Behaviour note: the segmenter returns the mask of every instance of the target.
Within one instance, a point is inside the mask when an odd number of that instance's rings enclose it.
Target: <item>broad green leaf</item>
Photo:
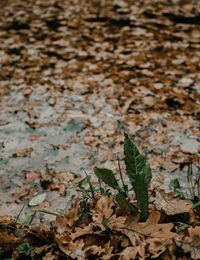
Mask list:
[[[181,188],[180,185],[179,181],[176,177],[176,179],[171,180],[169,184],[169,189],[172,191],[176,191],[176,190]]]
[[[125,132],[124,150],[126,169],[126,173],[128,176],[131,182],[133,188],[135,192],[137,201],[137,204],[141,212],[141,220],[144,221],[147,219],[148,215],[148,186],[151,180],[152,175],[151,173],[151,169],[148,161],[146,157],[140,153],[137,147],[135,146],[126,133]]]
[[[99,168],[95,167],[94,170],[95,175],[101,180],[108,185],[114,189],[120,190],[120,188],[115,177],[113,172],[112,171],[112,170],[104,168]]]
[[[123,194],[119,193],[118,194],[114,196],[115,200],[117,201],[119,205],[126,209],[129,213],[133,213],[134,211],[134,207],[130,204],[132,203],[129,203]]]

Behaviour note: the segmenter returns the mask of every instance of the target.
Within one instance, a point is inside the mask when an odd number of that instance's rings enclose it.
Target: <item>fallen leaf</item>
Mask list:
[[[58,216],[57,215],[55,224],[57,231],[58,234],[61,234],[65,232],[70,230],[73,225],[75,224],[79,217],[78,215],[79,205],[79,201],[77,200],[76,199],[73,203],[71,208],[67,211],[63,217],[62,216]]]
[[[17,246],[21,243],[22,243],[23,239],[24,238],[19,238],[13,235],[13,234],[10,235],[6,234],[0,234],[0,244],[5,251],[7,251],[11,250]]]
[[[189,213],[192,208],[192,204],[190,200],[182,200],[176,197],[176,195],[174,192],[166,193],[162,190],[158,190],[157,188],[156,193],[156,197],[154,203],[156,207],[157,210],[162,210],[168,215],[173,215],[183,213]]]
[[[197,227],[190,227],[188,230],[188,236],[184,236],[179,237],[176,239],[175,240],[178,246],[181,246],[185,253],[191,252],[190,253],[191,255],[191,259],[196,259],[194,260],[200,259],[200,226],[195,226]]]
[[[158,257],[160,255],[171,247],[173,250],[173,242],[172,238],[176,237],[176,233],[170,232],[174,225],[171,223],[159,223],[160,217],[160,212],[156,211],[150,212],[150,215],[145,223],[136,223],[135,220],[132,224],[129,222],[128,226],[121,227],[117,229],[127,236],[130,240],[132,245],[142,259],[147,255],[149,255],[154,258]]]
[[[46,193],[42,193],[42,194],[37,195],[30,200],[28,204],[30,206],[36,206],[43,202],[46,198]]]
[[[113,209],[112,209],[114,205],[115,204],[113,199],[111,198],[113,197],[103,196],[102,196],[97,202],[94,210],[93,211],[92,219],[93,219],[95,225],[96,225],[100,226],[102,230],[105,230],[106,226],[105,228],[104,220],[105,221],[109,223],[109,219],[113,213]]]
[[[25,157],[31,154],[33,150],[33,148],[31,147],[27,148],[26,148],[19,150],[12,154],[14,158],[15,157]]]

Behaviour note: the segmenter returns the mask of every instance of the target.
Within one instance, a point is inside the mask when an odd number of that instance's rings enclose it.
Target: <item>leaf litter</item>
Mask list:
[[[155,257],[164,257],[167,250],[170,256],[178,254],[179,259],[185,259],[183,253],[177,252],[177,247],[182,249],[190,258],[198,259],[198,222],[191,223],[191,204],[186,200],[180,200],[167,192],[169,179],[178,177],[184,190],[187,177],[179,165],[189,161],[197,163],[200,149],[199,128],[199,45],[199,1],[188,2],[177,0],[167,4],[162,1],[138,1],[134,4],[129,1],[80,1],[27,1],[1,1],[0,22],[0,61],[1,65],[0,82],[0,181],[1,185],[0,198],[0,212],[1,246],[8,252],[25,241],[36,246],[33,252],[37,255],[43,254],[44,259],[57,259],[66,253],[68,257],[84,259],[91,255],[96,258],[109,259],[116,257],[124,259]],[[63,217],[63,231],[60,233],[49,227],[44,233],[51,233],[49,244],[44,243],[44,236],[39,226],[25,238],[23,231],[20,236],[13,228],[17,230],[22,222],[30,223],[32,214],[38,210],[33,222],[50,222],[56,218],[56,226],[59,217],[54,217],[58,213],[61,217],[79,195],[73,189],[83,176],[82,167],[89,172],[98,161],[98,167],[111,168],[115,172],[118,167],[116,157],[122,150],[122,134],[124,130],[132,134],[136,143],[148,154],[153,172],[149,195],[155,207],[151,209],[149,217],[145,223],[140,223],[137,218],[129,224],[135,229],[127,231],[126,216],[117,211],[115,202],[108,197],[96,198],[96,204],[91,206],[92,222],[79,223],[77,219],[77,211],[70,215],[75,224],[68,228],[68,218]],[[179,220],[177,215],[191,226],[187,231],[177,234],[174,228]],[[41,195],[46,194],[45,200],[40,200],[31,208],[25,203]],[[40,238],[40,244],[30,239],[34,234]],[[39,210],[54,213],[55,215],[39,212]],[[12,220],[6,219],[6,215],[14,216]],[[56,241],[60,251],[51,242]],[[197,220],[199,215],[197,207],[195,212]],[[21,257],[15,250],[13,256]],[[31,230],[31,225],[26,229]]]

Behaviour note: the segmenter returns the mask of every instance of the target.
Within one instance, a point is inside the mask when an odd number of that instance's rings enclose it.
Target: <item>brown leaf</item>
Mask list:
[[[83,240],[84,239],[77,239],[75,242],[71,241],[68,235],[67,236],[63,234],[56,237],[56,240],[60,249],[66,256],[70,256],[73,259],[86,259],[84,249],[83,249],[85,244]]]
[[[132,259],[136,259],[137,254],[138,252],[137,247],[129,246],[131,247],[127,247],[118,255],[120,255],[120,259],[125,260],[130,260],[130,255]]]
[[[190,252],[191,256],[191,259],[196,259],[194,260],[200,259],[200,226],[195,226],[197,227],[192,227],[188,229],[188,236],[181,238],[180,237],[175,240],[178,246],[181,246],[185,253],[186,253]]]
[[[168,193],[163,192],[165,191],[156,190],[156,198],[154,203],[156,207],[157,210],[162,210],[168,215],[172,215],[189,212],[192,208],[192,204],[191,201],[187,200],[180,200],[180,199],[175,197],[176,195],[176,194],[172,192]]]
[[[57,233],[61,234],[70,229],[75,223],[78,219],[78,216],[79,202],[77,199],[73,204],[71,208],[67,211],[63,217],[62,216],[58,216],[56,217],[56,221],[55,225],[57,229]]]
[[[31,147],[28,148],[26,148],[19,150],[12,154],[13,157],[25,157],[29,155],[29,153],[30,155],[33,150],[33,148]]]
[[[32,172],[27,172],[26,175],[26,183],[28,183],[32,182],[36,180],[39,180],[40,176],[40,173],[35,171],[30,171]]]
[[[15,236],[12,233],[11,235],[5,234],[0,234],[0,244],[3,248],[6,252],[7,251],[11,250],[17,246],[21,243],[22,243],[23,239],[24,238],[19,238]]]
[[[112,209],[114,205],[115,204],[113,199],[111,198],[113,197],[103,196],[97,201],[94,211],[93,209],[93,213],[92,218],[93,220],[95,225],[96,225],[100,226],[103,231],[105,228],[103,224],[103,220],[104,221],[110,220],[109,219],[113,213],[113,209]]]
[[[70,238],[71,236],[72,240],[76,240],[76,239],[86,235],[92,235],[94,233],[92,229],[92,226],[89,225],[82,228],[78,227],[75,229],[75,232],[71,233]]]
[[[176,237],[176,233],[171,232],[172,227],[173,229],[173,224],[169,223],[165,224],[161,224],[159,223],[160,217],[160,213],[157,211],[153,211],[149,216],[146,222],[144,223],[137,223],[133,222],[132,225],[130,222],[127,227],[117,229],[124,233],[130,240],[133,247],[137,249],[137,253],[142,257],[146,256],[146,254],[150,254],[153,257],[157,257],[162,254],[165,250],[169,249],[169,247],[173,247],[173,242],[172,238]]]
[[[16,221],[10,216],[0,216],[0,226],[2,226],[11,225],[9,226],[16,224]]]
[[[47,240],[53,237],[52,231],[51,230],[49,226],[43,223],[39,223],[41,224],[34,224],[28,227],[28,234],[29,234],[37,239],[41,240],[42,241]]]

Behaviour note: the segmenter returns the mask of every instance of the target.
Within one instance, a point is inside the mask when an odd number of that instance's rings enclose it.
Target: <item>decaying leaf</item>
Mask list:
[[[10,235],[6,234],[0,234],[0,246],[6,251],[12,250],[12,249],[16,247],[21,243],[22,243],[23,239],[23,238],[16,237],[15,235],[11,234]]]
[[[159,223],[160,217],[160,213],[157,211],[153,211],[149,216],[146,222],[144,223],[139,223],[133,222],[132,224],[129,222],[128,226],[124,226],[122,229],[120,226],[119,230],[125,234],[130,240],[133,247],[137,250],[136,254],[137,254],[141,257],[148,256],[146,255],[153,257],[157,257],[167,250],[169,250],[170,247],[173,248],[173,238],[176,237],[176,233],[171,232],[172,227],[173,229],[173,224],[169,223],[165,224]]]
[[[57,229],[57,233],[60,234],[61,234],[69,230],[75,223],[78,219],[79,218],[78,214],[79,208],[79,201],[77,200],[76,199],[67,213],[62,217],[63,216],[58,216],[56,217],[56,221],[55,225]]]
[[[157,210],[162,210],[168,215],[173,215],[183,213],[189,213],[192,208],[192,204],[191,201],[187,200],[186,199],[182,200],[176,197],[176,195],[174,192],[166,193],[164,191],[160,190],[156,190],[156,198],[154,202],[155,205]]]
[[[0,216],[0,227],[2,226],[11,225],[9,226],[16,224],[16,220],[15,220],[10,216]]]
[[[30,148],[25,148],[21,150],[19,150],[14,153],[13,152],[13,157],[25,157],[32,153],[33,149],[32,147],[28,147]]]
[[[30,226],[29,226],[28,230],[28,234],[29,234],[37,239],[42,241],[46,240],[47,241],[52,238],[53,235],[51,230],[49,226],[43,223],[39,223],[41,224],[34,224]]]
[[[42,193],[42,194],[37,195],[30,200],[28,204],[33,207],[34,206],[36,206],[42,203],[46,198],[46,193]]]
[[[191,259],[196,259],[194,260],[200,259],[200,226],[195,226],[197,227],[190,227],[188,230],[188,236],[184,237],[183,236],[179,237],[175,240],[178,246],[181,246],[185,253],[188,253],[188,251],[191,255]]]
[[[95,225],[96,225],[100,226],[102,230],[105,230],[105,224],[108,224],[109,222],[109,220],[113,213],[113,207],[115,204],[115,203],[112,197],[104,196],[102,196],[97,202],[94,210],[93,211],[92,219],[93,219]]]

